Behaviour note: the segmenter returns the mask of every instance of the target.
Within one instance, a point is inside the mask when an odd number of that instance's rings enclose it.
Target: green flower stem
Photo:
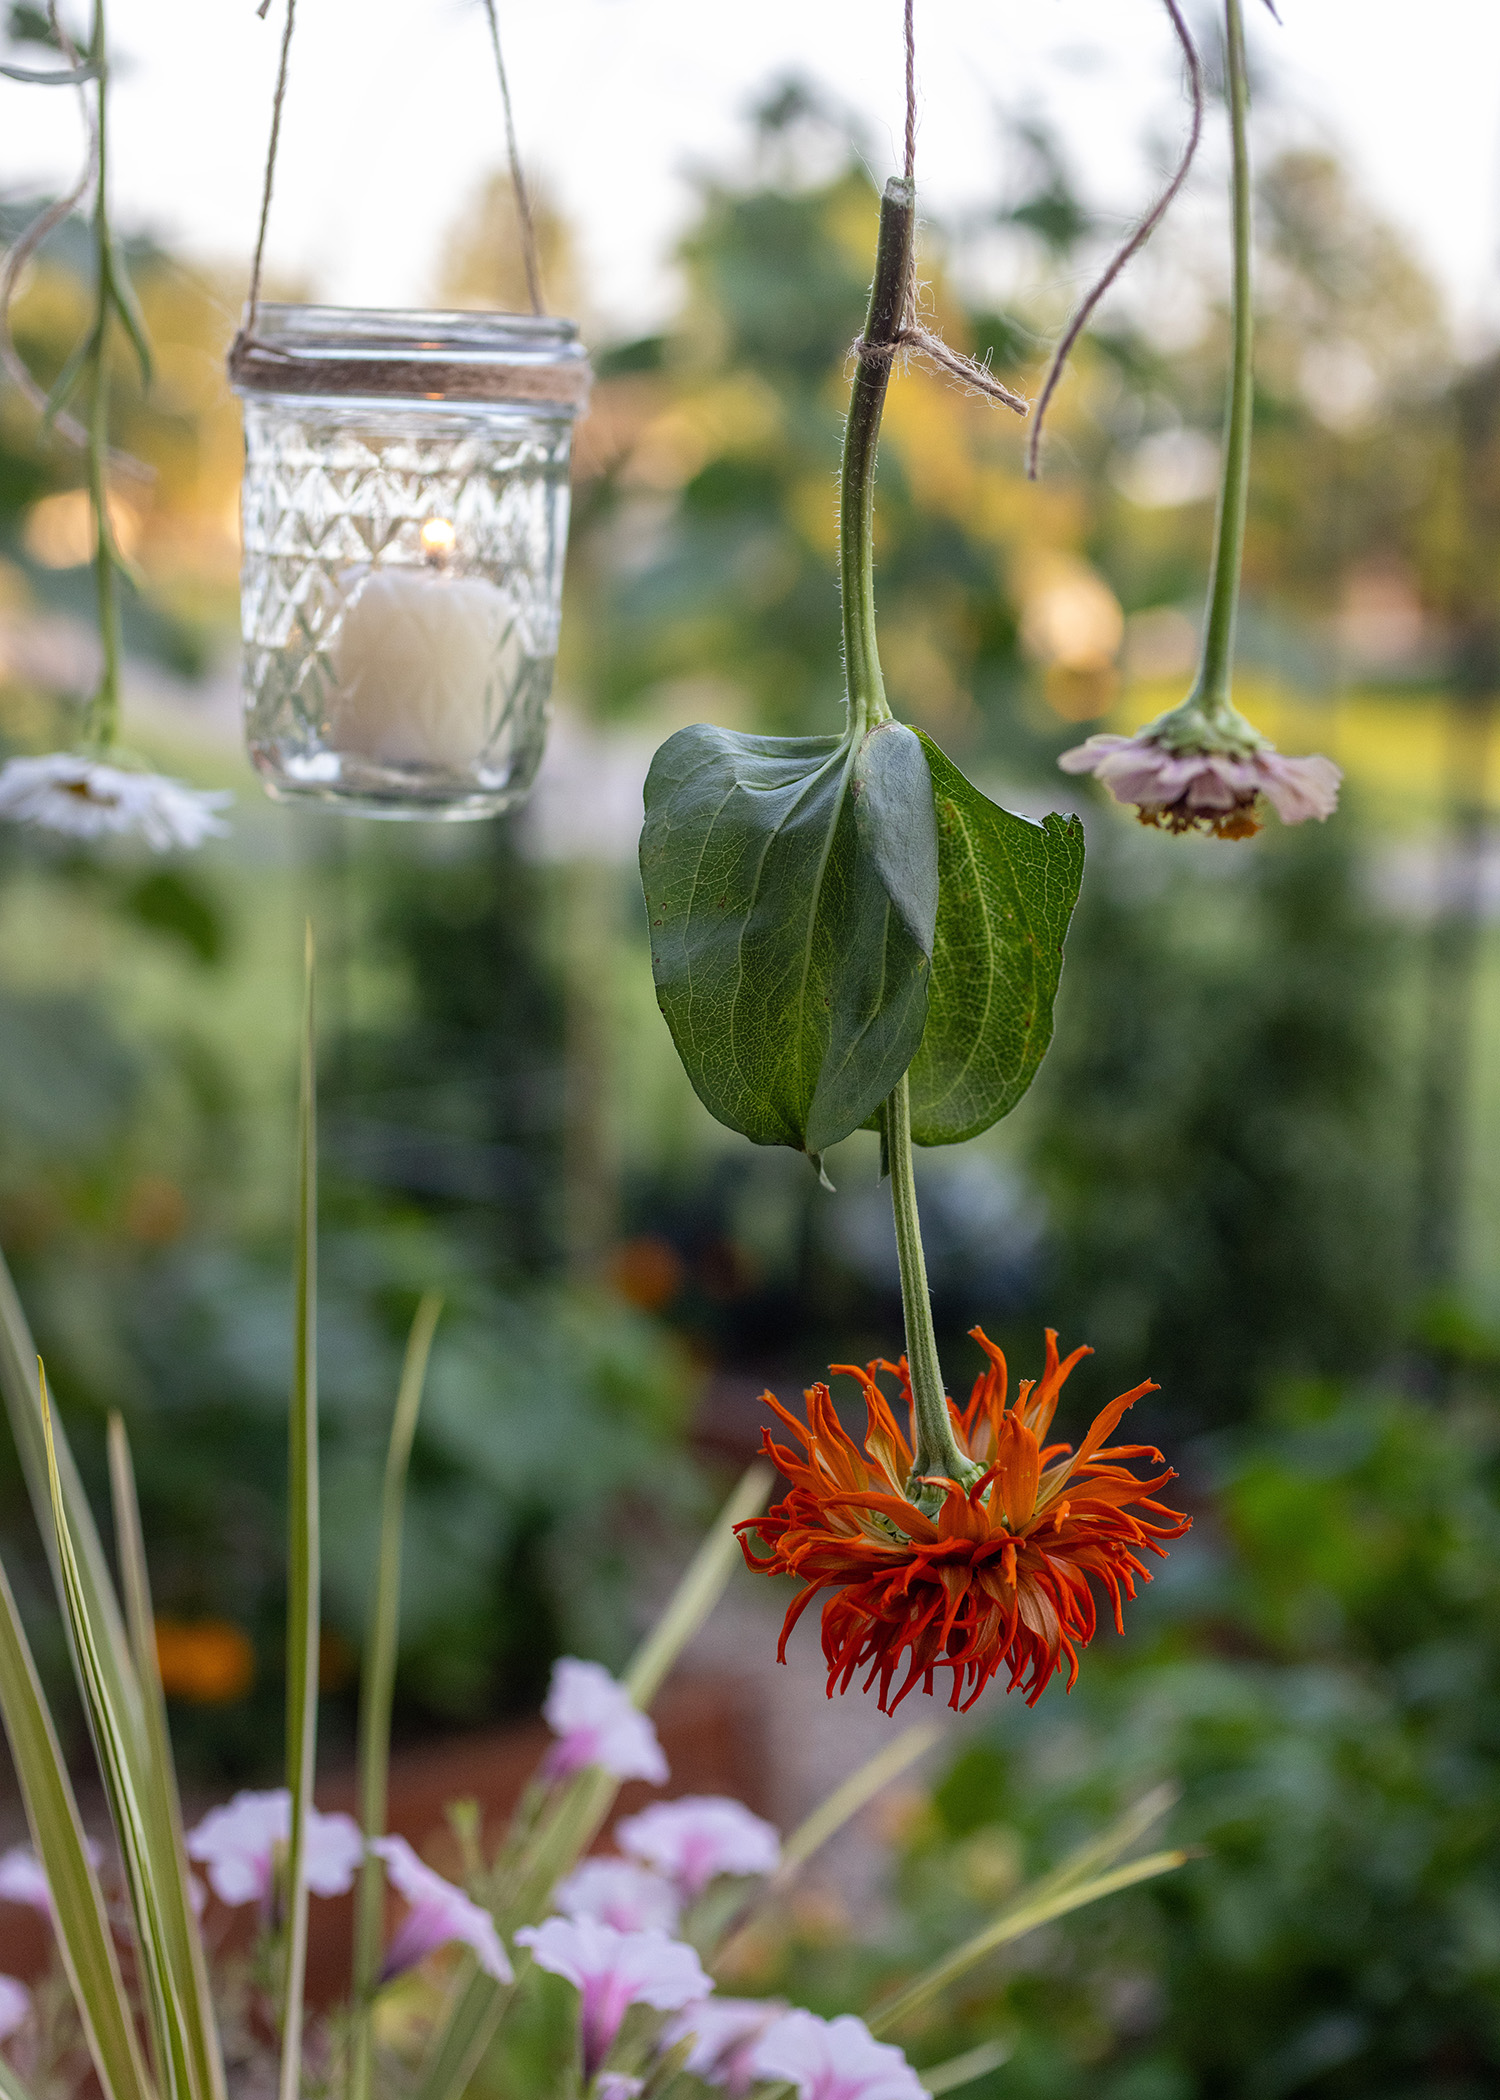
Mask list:
[[[906,1493],[919,1505],[937,1507],[943,1499],[941,1490],[920,1490],[918,1483],[936,1475],[970,1484],[983,1470],[961,1454],[953,1432],[935,1338],[916,1195],[907,1075],[903,1076],[884,1104],[884,1129],[901,1279],[907,1358],[916,1415],[916,1455]]]
[[[891,719],[878,655],[874,594],[873,526],[876,456],[892,356],[878,354],[880,346],[894,346],[900,336],[910,279],[915,217],[915,189],[910,180],[891,178],[882,197],[875,267],[865,331],[856,351],[857,363],[844,439],[840,512],[840,571],[845,656],[851,727],[857,737],[874,724]],[[917,1452],[909,1492],[916,1501],[936,1504],[941,1491],[918,1489],[919,1478],[934,1475],[969,1481],[979,1470],[960,1453],[951,1427],[932,1320],[915,1187],[907,1078],[903,1077],[884,1105],[884,1133],[899,1257],[908,1361],[917,1418]]]
[[[1233,154],[1233,344],[1223,466],[1209,604],[1199,675],[1189,705],[1196,703],[1206,716],[1231,714],[1230,688],[1249,481],[1253,403],[1253,353],[1251,187],[1246,118],[1248,95],[1241,0],[1225,0],[1227,91]]]
[[[844,440],[840,508],[840,568],[844,644],[851,724],[857,732],[890,718],[877,646],[873,581],[873,525],[876,452],[893,354],[871,356],[858,353]],[[914,185],[892,177],[882,197],[874,277],[862,346],[894,346],[900,333],[910,273],[915,214]]]
[[[95,311],[90,358],[87,466],[95,529],[95,569],[102,662],[101,678],[85,719],[85,740],[94,751],[109,752],[117,742],[120,706],[119,688],[122,647],[116,552],[108,514],[109,388],[107,365],[108,324],[114,263],[107,203],[107,69],[104,0],[95,0],[90,55],[96,68],[97,154],[94,236],[96,272]]]

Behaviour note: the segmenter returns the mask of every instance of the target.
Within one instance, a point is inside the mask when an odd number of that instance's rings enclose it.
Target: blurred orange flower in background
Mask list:
[[[1150,1445],[1105,1446],[1127,1408],[1156,1386],[1149,1380],[1115,1399],[1096,1417],[1080,1446],[1044,1443],[1064,1382],[1087,1348],[1059,1360],[1055,1331],[1047,1330],[1044,1375],[1022,1382],[1008,1407],[1006,1358],[978,1328],[970,1330],[990,1359],[964,1410],[947,1403],[959,1447],[984,1470],[969,1487],[940,1478],[941,1506],[929,1517],[908,1498],[916,1431],[906,1362],[831,1367],[861,1382],[869,1419],[863,1454],[843,1428],[824,1383],[806,1392],[806,1428],[768,1393],[764,1398],[804,1447],[800,1455],[763,1432],[763,1446],[792,1486],[787,1498],[739,1529],[746,1561],[761,1573],[797,1575],[808,1585],[787,1611],[779,1652],[814,1595],[829,1590],[821,1625],[830,1696],[869,1664],[864,1690],[879,1681],[881,1710],[890,1712],[919,1683],[930,1694],[936,1669],[953,1671],[952,1706],[968,1710],[1002,1664],[1031,1704],[1064,1667],[1070,1688],[1078,1673],[1077,1651],[1097,1629],[1093,1581],[1106,1591],[1120,1632],[1123,1601],[1149,1573],[1139,1553],[1165,1554],[1160,1540],[1183,1535],[1191,1520],[1152,1499],[1176,1475],[1169,1469],[1142,1480],[1119,1461],[1162,1458]],[[898,1377],[913,1434],[903,1433],[875,1374]]]
[[[229,1704],[247,1695],[256,1675],[254,1650],[247,1634],[230,1622],[217,1619],[186,1621],[160,1616],[155,1619],[156,1652],[163,1687],[168,1696],[199,1704]]]

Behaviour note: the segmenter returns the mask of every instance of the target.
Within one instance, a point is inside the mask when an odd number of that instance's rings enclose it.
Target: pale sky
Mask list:
[[[900,0],[500,0],[523,153],[545,176],[577,229],[595,310],[615,333],[647,328],[671,308],[670,243],[692,212],[692,170],[732,168],[744,145],[744,106],[775,75],[797,70],[835,92],[867,119],[875,174],[891,171],[901,122]],[[269,255],[338,303],[408,306],[429,297],[440,233],[502,148],[497,94],[478,0],[301,0]],[[1253,49],[1280,102],[1261,111],[1262,132],[1295,130],[1345,146],[1367,190],[1410,231],[1470,333],[1500,333],[1500,3],[1481,0],[1281,0],[1282,28],[1250,0]],[[1179,135],[1178,75],[1165,16],[1153,0],[918,0],[921,106],[918,175],[928,207],[940,215],[995,196],[1001,182],[992,112],[997,105],[1047,110],[1075,157],[1092,203],[1128,214],[1145,198],[1152,174],[1143,143]],[[112,0],[111,35],[128,61],[115,91],[116,213],[213,260],[242,262],[252,242],[283,0],[261,22],[253,0]],[[81,136],[69,92],[0,84],[0,189],[59,183],[75,161]]]

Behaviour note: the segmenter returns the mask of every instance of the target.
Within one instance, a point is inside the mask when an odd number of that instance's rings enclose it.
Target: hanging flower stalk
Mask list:
[[[1171,1473],[1141,1481],[1118,1464],[1147,1447],[1105,1448],[1107,1436],[1144,1384],[1106,1410],[1080,1448],[1041,1445],[1062,1378],[1053,1357],[1036,1408],[991,1397],[960,1418],[945,1391],[933,1325],[916,1194],[913,1145],[958,1142],[985,1129],[1020,1100],[1047,1047],[1062,945],[1081,873],[1081,831],[1057,816],[1035,827],[989,803],[929,739],[896,722],[887,703],[875,630],[873,522],[877,440],[911,275],[916,193],[909,175],[885,186],[867,323],[857,344],[841,481],[840,566],[848,713],[841,739],[770,739],[696,726],[667,740],[648,777],[641,855],[659,1000],[693,1084],[716,1116],[760,1142],[795,1143],[814,1157],[862,1124],[878,1123],[891,1189],[907,1344],[899,1369],[908,1423],[900,1429],[872,1379],[867,1460],[839,1427],[824,1387],[810,1393],[808,1430],[780,1411],[806,1455],[764,1438],[793,1492],[740,1533],[750,1566],[803,1579],[782,1640],[813,1595],[821,1593],[830,1694],[863,1672],[888,1706],[950,1670],[955,1705],[976,1699],[1003,1664],[1033,1698],[1059,1668],[1071,1675],[1096,1623],[1093,1583],[1119,1611],[1146,1569],[1140,1555],[1187,1526],[1153,1499]]]
[[[119,745],[123,653],[120,585],[132,573],[119,545],[110,511],[110,470],[119,463],[110,446],[110,353],[114,330],[122,329],[137,360],[143,384],[151,384],[152,360],[145,324],[109,215],[109,75],[104,0],[95,0],[87,54],[77,52],[51,6],[48,21],[70,67],[64,72],[29,76],[44,84],[78,86],[90,134],[89,163],[83,179],[61,206],[52,206],[21,236],[0,280],[0,301],[8,308],[22,263],[92,184],[93,312],[88,328],[40,405],[47,425],[82,446],[94,532],[93,562],[101,669],[75,751],[12,759],[0,772],[0,816],[83,840],[115,834],[138,835],[156,851],[194,847],[227,829],[217,812],[233,799],[228,793],[199,791],[152,772]],[[38,393],[13,347],[6,316],[0,318],[0,345],[6,365],[30,397]],[[85,407],[81,425],[64,412],[82,389]]]
[[[1329,817],[1336,805],[1341,773],[1326,756],[1285,757],[1232,705],[1231,690],[1251,455],[1253,404],[1252,197],[1246,117],[1248,90],[1241,0],[1225,0],[1226,94],[1232,137],[1233,259],[1232,356],[1212,573],[1199,672],[1188,698],[1130,737],[1100,733],[1062,756],[1058,764],[1069,773],[1094,772],[1118,802],[1135,805],[1141,822],[1176,832],[1199,830],[1229,839],[1247,838],[1259,830],[1262,798],[1288,824]]]

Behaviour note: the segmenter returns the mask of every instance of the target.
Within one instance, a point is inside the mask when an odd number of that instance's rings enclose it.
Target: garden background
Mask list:
[[[1156,1377],[1141,1428],[1168,1446],[1197,1522],[1119,1640],[1101,1635],[1077,1691],[1025,1712],[994,1693],[756,1958],[848,2002],[847,1976],[950,1941],[1068,1842],[1161,1778],[1182,1788],[1173,1831],[1203,1853],[1182,1875],[1041,1935],[969,1988],[951,2042],[1011,2033],[1015,2053],[977,2092],[1117,2100],[1481,2094],[1500,2063],[1500,868],[1491,839],[1500,636],[1500,354],[1451,284],[1270,70],[1281,46],[1259,33],[1259,385],[1239,697],[1283,749],[1328,751],[1349,781],[1335,822],[1234,847],[1143,832],[1054,765],[1090,728],[1134,728],[1186,687],[1205,572],[1227,337],[1216,157],[1078,358],[1035,489],[1010,420],[916,368],[891,388],[876,546],[891,699],[1012,808],[1082,808],[1090,853],[1049,1062],[1022,1107],[986,1139],[919,1167],[941,1343],[955,1390],[977,1369],[976,1319],[1029,1371],[1045,1324],[1096,1346],[1088,1397]],[[586,241],[538,150],[544,261],[553,305],[582,317],[599,379],[579,440],[557,717],[543,782],[516,818],[472,827],[384,826],[266,804],[237,749],[238,414],[222,375],[245,263],[185,255],[119,196],[160,374],[146,397],[120,358],[120,441],[156,470],[149,492],[122,483],[117,531],[143,582],[127,609],[129,741],[184,779],[237,789],[232,836],[189,859],[0,834],[0,1231],[82,1459],[101,1480],[104,1410],[124,1408],[138,1465],[177,1740],[202,1786],[264,1780],[280,1752],[281,1548],[299,928],[311,910],[321,950],[327,1762],[347,1763],[378,1474],[405,1326],[424,1288],[448,1294],[414,1465],[397,1731],[411,1745],[531,1714],[559,1651],[619,1661],[654,1592],[757,1433],[757,1395],[897,1347],[900,1289],[872,1138],[830,1156],[831,1195],[800,1159],[731,1138],[697,1106],[655,1009],[633,854],[646,758],[665,732],[699,718],[786,734],[831,728],[841,702],[833,502],[848,347],[861,323],[885,139],[830,80],[793,69],[762,79],[692,183],[690,213],[642,326],[591,294]],[[990,195],[926,220],[920,266],[940,329],[1023,387],[1116,222],[1052,103],[997,94],[986,118]],[[65,745],[96,670],[78,464],[0,390],[0,757]],[[511,203],[495,172],[405,277],[441,305],[521,304]],[[16,339],[45,383],[85,314],[88,250],[70,223],[24,281]],[[0,1457],[7,1562],[39,1607],[46,1580],[12,1454]],[[707,1666],[757,1646],[756,1698],[769,1700],[771,1626],[745,1597]],[[37,184],[7,151],[0,240],[32,215]],[[121,22],[128,63],[152,66],[152,7]],[[62,1685],[60,1638],[39,1609],[35,1636]],[[817,1719],[818,1755],[839,1760],[835,1714]]]

